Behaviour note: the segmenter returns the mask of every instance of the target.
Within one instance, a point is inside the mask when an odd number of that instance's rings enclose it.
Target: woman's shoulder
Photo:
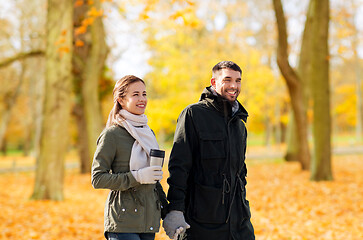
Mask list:
[[[103,131],[101,132],[104,133],[118,133],[125,132],[126,130],[126,129],[118,125],[112,125],[108,127],[105,127]]]
[[[129,134],[126,129],[118,125],[111,125],[113,126],[106,127],[104,128],[99,137],[100,138],[116,138],[122,136],[129,136]]]

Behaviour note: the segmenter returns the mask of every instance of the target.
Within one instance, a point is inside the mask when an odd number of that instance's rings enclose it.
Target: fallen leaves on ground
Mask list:
[[[264,162],[256,160],[248,162],[248,177],[247,194],[251,204],[252,218],[257,240],[291,240],[324,239],[348,240],[363,239],[363,173],[363,164],[362,156],[356,155],[334,157],[333,165],[335,181],[329,182],[309,182],[309,173],[300,171],[298,163],[278,163]],[[64,190],[65,200],[61,202],[28,200],[33,188],[34,178],[34,173],[8,173],[0,175],[0,239],[30,239],[63,240],[80,239],[99,240],[103,239],[103,208],[108,192],[107,190],[94,190],[90,183],[90,175],[79,175],[73,170],[66,173]],[[168,239],[162,229],[156,236],[157,240]],[[167,190],[166,175],[161,182]],[[168,172],[164,168],[164,173]]]
[[[309,181],[309,172],[301,172],[299,165],[295,163],[271,164],[257,164],[253,166],[249,166],[247,192],[251,205],[253,218],[252,219],[255,229],[256,239],[283,240],[327,239],[345,240],[349,239],[354,240],[363,239],[363,170],[362,156],[353,155],[342,157],[334,157],[333,166],[334,181],[330,182],[325,181],[317,182]]]

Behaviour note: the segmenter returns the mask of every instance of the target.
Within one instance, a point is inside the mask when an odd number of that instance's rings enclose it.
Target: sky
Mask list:
[[[105,29],[108,36],[106,40],[110,47],[111,55],[108,60],[108,64],[112,64],[115,79],[118,79],[125,75],[131,74],[142,78],[145,74],[151,70],[151,68],[147,63],[147,61],[151,55],[147,50],[147,46],[144,42],[142,36],[142,26],[131,24],[125,20],[123,16],[121,16],[117,9],[109,5],[105,4],[105,12],[107,16],[104,20]],[[132,9],[132,11],[128,12],[130,18],[134,18],[138,17],[138,9]]]

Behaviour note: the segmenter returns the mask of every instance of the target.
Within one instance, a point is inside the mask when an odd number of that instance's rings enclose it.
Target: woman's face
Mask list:
[[[127,90],[126,95],[118,100],[122,107],[124,109],[133,114],[138,115],[144,114],[146,108],[147,102],[146,86],[140,81],[138,81],[129,85],[128,89]]]

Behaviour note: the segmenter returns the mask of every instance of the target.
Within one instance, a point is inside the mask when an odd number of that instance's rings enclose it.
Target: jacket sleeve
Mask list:
[[[162,219],[164,219],[167,213],[168,202],[166,196],[165,192],[164,191],[160,182],[158,182],[156,183],[156,187],[159,197],[159,198],[161,205],[161,215]]]
[[[106,189],[123,191],[135,186],[139,184],[133,176],[131,172],[119,173],[111,173],[112,163],[116,156],[116,147],[117,149],[115,138],[112,132],[105,130],[100,136],[97,141],[97,148],[94,157],[92,167],[91,179],[92,185],[95,189]]]
[[[183,110],[178,119],[178,120],[174,137],[174,142],[170,157],[169,162],[168,168],[170,175],[167,181],[169,185],[168,195],[167,198],[169,202],[168,211],[177,210],[185,212],[185,200],[187,192],[188,186],[188,179],[193,163],[193,154],[196,142],[196,135],[193,122],[191,116],[191,109],[187,109],[189,108]]]

